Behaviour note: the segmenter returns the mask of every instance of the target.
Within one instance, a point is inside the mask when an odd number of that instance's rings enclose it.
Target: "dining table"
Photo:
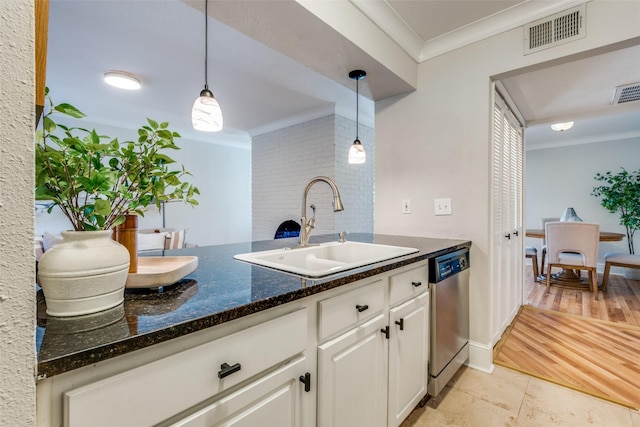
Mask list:
[[[582,282],[580,275],[577,275],[574,270],[567,269],[563,269],[558,273],[552,274],[552,279],[557,282],[564,284],[574,285]],[[599,240],[601,242],[610,242],[621,241],[625,238],[625,234],[605,231],[600,231]],[[544,239],[545,237],[545,229],[526,229],[525,232],[526,237]],[[535,279],[539,282],[546,281],[546,276],[543,272]]]
[[[600,242],[608,242],[621,241],[625,238],[625,234],[612,232],[600,231],[600,239],[599,237]],[[536,238],[543,239],[545,238],[545,229],[526,229],[525,233],[526,237]]]

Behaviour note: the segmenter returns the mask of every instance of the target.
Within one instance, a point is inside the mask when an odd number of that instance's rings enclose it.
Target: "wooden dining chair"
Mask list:
[[[605,292],[607,287],[609,276],[611,266],[616,266],[628,268],[640,269],[640,255],[631,254],[625,253],[606,253],[604,257],[605,267],[603,277],[602,288]]]
[[[525,249],[525,254],[526,258],[530,258],[532,261],[533,278],[534,282],[536,282],[539,275],[538,259],[537,254],[537,250],[535,247],[531,246],[526,246]]]
[[[587,270],[589,274],[589,279],[594,299],[597,299],[598,288],[597,277],[597,267],[599,240],[599,224],[583,222],[549,222],[545,224],[545,235],[547,246],[547,270],[546,281],[547,293],[550,289],[552,267],[576,270]]]
[[[547,250],[546,241],[547,240],[543,238],[541,244],[541,262],[540,267],[543,272],[545,271],[545,261]],[[548,217],[544,218],[541,218],[540,223],[541,221],[541,228],[544,230],[547,222],[553,222],[560,221],[560,217]]]

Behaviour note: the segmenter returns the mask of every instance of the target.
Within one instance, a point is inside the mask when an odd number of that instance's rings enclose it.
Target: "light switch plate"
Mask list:
[[[435,213],[436,216],[441,215],[450,215],[452,214],[451,203],[451,199],[449,198],[444,198],[442,199],[434,199],[434,203]]]
[[[410,199],[406,199],[402,200],[402,213],[405,214],[410,214],[411,212],[411,204]]]

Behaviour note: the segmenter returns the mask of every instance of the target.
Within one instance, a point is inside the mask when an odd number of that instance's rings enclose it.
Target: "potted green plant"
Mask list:
[[[601,198],[601,205],[611,213],[619,212],[620,224],[625,227],[629,253],[634,255],[634,234],[640,227],[640,170],[629,172],[625,169],[621,167],[622,171],[616,174],[609,171],[603,174],[597,173],[594,179],[604,184],[593,188],[592,195]]]
[[[169,168],[176,162],[164,152],[179,149],[173,141],[181,135],[170,130],[167,122],[159,123],[150,119],[138,129],[138,140],[121,142],[117,139],[101,135],[95,130],[66,126],[55,122],[52,116],[58,114],[79,118],[86,117],[81,111],[68,103],[54,104],[46,88],[46,104],[41,127],[36,133],[35,152],[36,171],[35,184],[35,199],[53,201],[47,212],[58,206],[71,223],[72,231],[62,232],[63,242],[44,253],[39,262],[39,277],[47,302],[47,312],[52,315],[63,316],[86,314],[111,308],[122,302],[130,263],[129,251],[111,239],[113,229],[126,221],[126,216],[132,214],[143,215],[146,207],[153,204],[159,209],[162,203],[169,200],[179,200],[197,206],[195,195],[199,194],[198,188],[183,179],[190,174],[182,166],[176,169]],[[88,277],[88,282],[80,282],[79,276]]]

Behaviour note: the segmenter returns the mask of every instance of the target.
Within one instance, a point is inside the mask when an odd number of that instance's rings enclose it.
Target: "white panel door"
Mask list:
[[[411,412],[423,397],[427,394],[429,347],[429,293],[426,292],[390,310],[389,322],[391,327],[389,342],[389,362],[388,427],[398,427]]]
[[[320,346],[318,352],[318,426],[327,427],[353,427],[357,426],[378,427],[386,426],[387,418],[387,364],[388,340],[381,331],[386,326],[384,314],[380,314],[367,322]]]

